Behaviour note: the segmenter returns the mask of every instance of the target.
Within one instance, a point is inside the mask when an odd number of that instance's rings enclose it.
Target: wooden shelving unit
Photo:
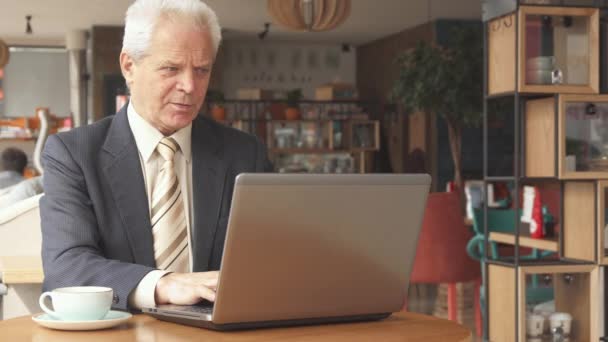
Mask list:
[[[573,316],[571,341],[596,341],[606,335],[605,308],[604,265],[608,265],[608,250],[605,246],[605,229],[608,224],[608,95],[599,94],[601,89],[608,89],[603,83],[600,87],[600,62],[608,57],[599,55],[607,48],[600,49],[600,14],[605,12],[608,3],[603,1],[588,2],[578,7],[567,5],[562,1],[531,2],[527,0],[489,0],[484,3],[485,13],[493,17],[485,17],[484,45],[486,62],[484,95],[486,103],[484,107],[484,160],[488,161],[489,140],[487,123],[496,117],[490,102],[511,97],[512,102],[513,158],[512,174],[502,176],[514,185],[513,207],[520,209],[522,185],[535,185],[550,181],[558,186],[560,204],[558,212],[553,212],[559,228],[550,238],[531,238],[516,223],[511,232],[486,232],[488,240],[514,246],[514,257],[498,261],[486,259],[484,282],[486,297],[484,340],[499,342],[528,341],[530,337],[526,333],[526,317],[539,300],[545,304],[546,298],[538,295],[538,285],[552,296],[556,312],[566,312]],[[524,260],[519,252],[522,246],[555,253],[544,259]],[[488,183],[497,177],[490,177],[487,162],[483,172]],[[552,340],[551,334],[544,334],[538,341]]]
[[[272,159],[277,160],[277,156],[304,154],[329,155],[344,154],[352,156],[355,166],[354,170],[359,173],[365,173],[367,154],[378,151],[380,147],[380,126],[377,120],[351,120],[347,119],[331,120],[321,119],[323,120],[275,120],[267,122],[267,136],[266,141],[269,147],[269,152]],[[281,138],[281,130],[287,130],[294,132],[287,138],[284,134]],[[336,122],[341,126],[341,130],[336,130]]]
[[[365,173],[369,169],[370,155],[380,149],[380,121],[368,119],[373,108],[363,110],[366,106],[377,109],[380,106],[365,104],[355,101],[302,101],[301,110],[303,118],[295,120],[284,120],[281,101],[263,100],[226,100],[223,104],[229,117],[221,123],[256,135],[268,146],[269,156],[275,165],[276,172],[282,170],[281,163],[290,158],[310,159],[315,161],[335,158],[327,163],[332,165],[348,159],[347,165],[352,165],[352,171],[350,167],[323,168],[320,172],[350,172]],[[213,103],[207,102],[202,114],[209,115]]]

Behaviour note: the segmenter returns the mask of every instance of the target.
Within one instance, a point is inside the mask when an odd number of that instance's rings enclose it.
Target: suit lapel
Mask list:
[[[104,172],[111,189],[113,197],[125,227],[135,262],[139,264],[155,267],[153,247],[153,241],[146,190],[137,147],[128,122],[126,112],[127,105],[118,113],[113,120],[103,147],[109,153],[105,155]]]
[[[193,121],[192,134],[192,154],[193,212],[193,227],[192,231],[194,271],[208,271],[218,222],[226,173],[226,166],[222,158],[222,144],[216,132],[211,128],[210,123],[204,118],[200,117]]]

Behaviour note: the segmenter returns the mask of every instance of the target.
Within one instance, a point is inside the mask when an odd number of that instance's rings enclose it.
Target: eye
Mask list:
[[[209,72],[210,71],[209,68],[203,67],[198,67],[200,68],[195,68],[195,72],[199,75],[207,75]]]
[[[179,70],[179,68],[175,66],[171,65],[164,65],[158,68],[158,69],[161,73],[166,74],[174,74],[178,72]]]

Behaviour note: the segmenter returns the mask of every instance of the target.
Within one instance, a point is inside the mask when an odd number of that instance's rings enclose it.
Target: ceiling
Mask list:
[[[299,32],[291,32],[272,25],[267,39],[274,40],[309,41],[333,43],[347,43],[355,45],[369,42],[426,22],[430,19],[446,18],[481,19],[481,0],[352,0],[352,14],[343,25],[332,31],[319,33]],[[89,29],[94,25],[122,25],[125,11],[133,0],[0,0],[0,38],[12,45],[63,45],[66,32],[75,29]],[[266,0],[205,0],[211,7],[216,10],[227,39],[256,39],[257,33],[263,30],[263,23],[272,21],[266,10]],[[24,17],[28,14],[32,15],[33,35],[25,35],[26,22]]]

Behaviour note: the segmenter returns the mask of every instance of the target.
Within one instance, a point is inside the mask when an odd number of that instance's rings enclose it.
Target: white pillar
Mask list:
[[[68,49],[70,82],[70,107],[73,118],[74,127],[78,127],[87,123],[86,104],[86,84],[84,77],[86,70],[85,56],[87,44],[87,34],[86,30],[72,30],[66,34],[66,49]]]

